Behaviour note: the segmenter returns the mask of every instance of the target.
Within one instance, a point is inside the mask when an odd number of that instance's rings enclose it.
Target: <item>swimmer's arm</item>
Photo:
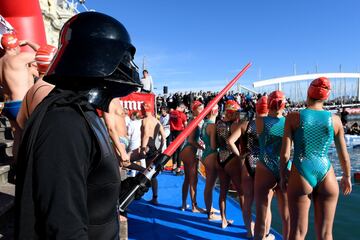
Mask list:
[[[161,152],[166,142],[166,135],[163,127],[159,122],[160,127],[159,131],[161,136],[161,144],[159,150],[160,148]]]
[[[141,133],[142,131],[141,146],[141,150],[145,155],[148,144],[149,140],[149,139],[151,135],[151,132],[150,132],[148,127],[147,126],[146,121],[143,120],[142,122],[142,126]]]
[[[26,111],[26,102],[27,94],[26,94],[21,104],[21,108],[20,106],[19,112],[17,116],[16,121],[18,124],[21,130],[23,130],[25,126],[25,124],[28,118]]]
[[[227,139],[227,144],[230,146],[231,150],[235,155],[239,157],[240,155],[240,153],[238,149],[235,144],[235,143],[240,137],[242,133],[241,129],[241,125],[237,127],[229,137],[228,141]]]
[[[263,125],[264,125],[263,121],[263,117],[256,116],[255,122],[256,124],[256,129],[258,137],[262,132],[263,130]]]
[[[210,137],[210,146],[212,150],[216,150],[217,146],[216,137],[216,126],[215,124],[212,124],[208,125],[209,132],[208,133]]]
[[[110,113],[104,112],[103,115],[106,127],[107,127],[110,137],[115,147],[116,152],[120,155],[122,161],[126,161],[129,160],[128,153],[127,155],[126,149],[124,144],[119,141],[119,137],[117,133],[115,123]]]
[[[280,174],[282,179],[285,178],[286,171],[287,167],[287,164],[290,158],[291,151],[292,137],[292,128],[291,123],[295,120],[292,113],[291,115],[291,113],[287,115],[285,123],[284,133],[282,141],[282,146],[280,156]]]
[[[197,130],[193,130],[188,137],[188,141],[190,145],[191,144],[193,147],[201,149],[205,149],[196,141],[195,140],[195,131]]]
[[[338,155],[342,170],[343,170],[343,176],[346,177],[350,177],[350,160],[349,155],[347,151],[345,139],[344,134],[344,132],[340,118],[337,116],[333,116],[334,128],[334,135],[335,133],[334,140],[335,144]]]
[[[40,47],[39,45],[35,43],[28,40],[21,40],[23,41],[19,41],[20,46],[24,46],[27,45],[33,49],[35,51],[37,51]]]

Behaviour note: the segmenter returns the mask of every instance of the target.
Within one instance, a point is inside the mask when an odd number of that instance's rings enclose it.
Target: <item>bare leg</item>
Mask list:
[[[216,216],[214,213],[212,209],[212,204],[213,200],[212,199],[212,195],[216,180],[218,174],[217,172],[216,165],[216,161],[217,155],[218,154],[215,153],[208,155],[204,162],[206,174],[206,183],[204,193],[204,197],[206,208],[208,215],[208,219],[211,220],[220,220],[220,219],[217,214]]]
[[[315,221],[315,224],[317,239],[332,240],[333,238],[332,234],[333,224],[339,192],[339,188],[332,166],[323,182],[322,181],[314,194]]]
[[[293,166],[289,178],[287,191],[288,197],[290,217],[290,232],[289,239],[305,239],[308,227],[308,214],[311,203],[311,199],[310,196],[313,189],[307,182],[299,173],[294,165]]]
[[[253,237],[253,230],[254,224],[252,220],[252,218],[251,209],[254,198],[254,179],[248,174],[247,170],[244,166],[242,169],[242,187],[244,194],[244,201],[243,210],[242,208],[244,222],[247,230],[247,237]]]
[[[267,214],[266,213],[265,228],[265,233],[268,234],[270,232],[272,217],[271,209],[272,208],[268,207]],[[271,202],[274,194],[274,191],[270,191],[270,194],[269,192],[268,198],[269,206],[271,206]]]
[[[182,157],[186,154],[182,152],[180,154],[180,158],[182,158],[184,165],[184,180],[182,188],[182,210],[185,210],[187,205],[186,202],[189,189],[190,175],[189,169],[190,167],[190,162],[187,161]]]
[[[158,205],[158,199],[157,201],[158,195],[158,182],[156,177],[151,179],[151,186],[153,194],[152,200],[150,202],[155,205]],[[151,160],[148,160],[146,161],[147,167],[150,165],[152,161]]]
[[[255,181],[255,185],[254,192],[255,190],[256,212],[256,219],[254,233],[254,239],[261,239],[265,238],[265,225],[268,209],[270,208],[269,199],[269,195],[273,188],[276,184],[276,181],[272,173],[260,162],[256,166]]]
[[[227,192],[229,188],[230,184],[230,176],[227,175],[222,167],[219,167],[218,170],[220,181],[220,192],[219,201],[220,213],[222,221],[222,228],[226,228],[227,227],[229,223],[232,223],[231,219],[230,222],[226,219],[226,202]]]
[[[290,225],[290,219],[289,214],[288,201],[286,192],[282,192],[279,186],[277,186],[276,189],[276,195],[278,202],[278,207],[279,211],[282,221],[282,229],[283,239],[285,240],[289,239]]]

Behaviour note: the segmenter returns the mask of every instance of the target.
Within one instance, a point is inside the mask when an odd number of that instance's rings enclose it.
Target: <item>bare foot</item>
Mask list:
[[[158,205],[159,204],[157,198],[153,198],[148,202],[153,205]]]
[[[273,234],[269,233],[270,234],[266,235],[265,239],[268,240],[275,240],[275,236]]]
[[[200,208],[196,205],[192,207],[192,212],[195,213],[206,213],[208,212],[204,209]]]
[[[223,219],[222,223],[222,227],[223,229],[230,225],[232,225],[234,221],[232,220],[226,220],[224,221]]]
[[[254,225],[255,225],[253,221],[251,221],[250,229],[247,230],[247,238],[253,238],[254,234]]]
[[[212,213],[220,213],[220,210],[216,209],[212,207],[211,210]]]
[[[181,207],[180,208],[181,211],[184,211],[189,208],[189,206],[187,203],[184,207],[184,205]]]
[[[208,220],[211,221],[220,221],[221,220],[221,216],[219,215],[217,215],[213,212],[212,211],[208,217]]]

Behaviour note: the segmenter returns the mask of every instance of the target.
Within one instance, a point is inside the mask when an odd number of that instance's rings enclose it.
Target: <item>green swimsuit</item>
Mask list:
[[[214,124],[215,122],[211,120],[206,119],[203,124],[201,131],[201,137],[205,145],[205,149],[202,154],[202,158],[203,162],[206,158],[206,157],[213,153],[217,153],[217,152],[216,148],[215,150],[211,148],[211,144],[210,137],[206,132],[207,126],[210,124]]]
[[[331,112],[319,110],[304,109],[300,111],[300,123],[299,128],[295,131],[294,140],[294,156],[293,163],[299,172],[309,183],[314,189],[324,178],[328,172],[331,166],[327,153],[330,146],[333,140],[334,133]]]
[[[279,172],[280,166],[280,153],[282,145],[282,139],[284,132],[285,118],[283,117],[279,118],[275,117],[268,116],[263,118],[264,126],[263,130],[259,137],[260,152],[259,161],[263,163],[273,174],[277,182],[280,180],[280,176]]]

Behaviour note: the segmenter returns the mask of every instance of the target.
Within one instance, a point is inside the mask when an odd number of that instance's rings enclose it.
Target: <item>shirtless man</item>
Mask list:
[[[0,60],[0,85],[3,87],[4,93],[7,97],[2,113],[5,116],[9,119],[14,135],[14,140],[13,151],[14,159],[16,159],[17,146],[20,138],[19,129],[16,122],[16,118],[21,105],[23,98],[28,90],[34,83],[33,75],[29,70],[29,65],[34,61],[35,53],[24,52],[20,52],[20,46],[29,45],[35,52],[40,47],[36,44],[26,40],[19,41],[15,33],[4,33],[1,39],[1,44],[5,52],[4,56]]]
[[[144,117],[142,121],[142,136],[141,147],[140,151],[141,155],[145,156],[146,162],[147,167],[157,154],[161,153],[163,148],[166,143],[166,135],[164,130],[160,122],[153,116],[151,106],[149,103],[144,103],[142,110]],[[152,200],[149,201],[156,206],[158,203],[157,199],[158,195],[157,196],[158,190],[158,183],[156,178],[152,178],[151,183],[153,195]],[[161,138],[161,143],[159,148],[157,148],[156,143],[157,139],[160,134]]]
[[[109,106],[109,112],[103,112],[103,115],[110,137],[111,138],[116,151],[120,157],[120,166],[126,167],[130,165],[130,158],[126,151],[129,144],[129,140],[127,136],[127,132],[125,120],[125,112],[120,102],[120,98],[114,98],[111,102]]]
[[[42,79],[46,72],[51,62],[57,51],[56,47],[49,45],[44,45],[39,48],[36,53],[35,57],[35,61],[37,66],[37,70],[39,74],[39,78],[37,82],[29,89],[25,95],[24,99],[22,102],[21,107],[17,116],[17,122],[20,128],[23,129],[27,120],[36,107],[51,91],[55,86],[46,82]]]

